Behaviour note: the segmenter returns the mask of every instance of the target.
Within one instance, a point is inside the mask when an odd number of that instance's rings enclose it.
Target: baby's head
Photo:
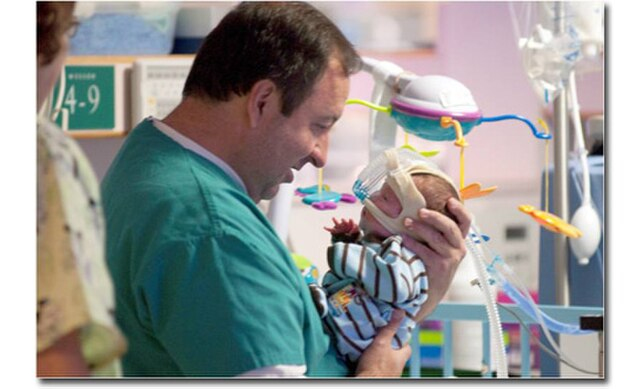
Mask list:
[[[443,214],[456,221],[455,217],[449,212],[446,206],[448,200],[453,197],[459,199],[457,191],[448,181],[443,178],[436,175],[425,173],[418,173],[410,175],[421,195],[423,196],[427,204],[427,209],[434,210]],[[378,208],[382,212],[393,219],[402,213],[402,205],[396,194],[389,184],[385,183],[380,190],[371,195],[370,199]],[[365,235],[383,240],[385,238],[392,235],[374,216],[366,207],[363,207],[360,220],[360,227]]]

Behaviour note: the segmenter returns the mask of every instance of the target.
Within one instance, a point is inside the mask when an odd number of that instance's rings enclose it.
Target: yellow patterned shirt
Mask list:
[[[126,343],[115,324],[113,316],[114,305],[113,288],[105,262],[104,245],[104,222],[99,193],[99,186],[89,162],[75,141],[66,135],[55,125],[45,119],[38,119],[38,141],[37,180],[38,187],[37,220],[37,352],[45,350],[63,336],[80,328],[85,360],[95,375],[118,374],[118,357],[126,350]]]

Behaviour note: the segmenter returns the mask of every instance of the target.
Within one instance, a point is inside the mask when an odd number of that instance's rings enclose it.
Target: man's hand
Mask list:
[[[417,315],[419,321],[432,312],[445,295],[452,281],[459,264],[466,254],[464,239],[469,232],[472,217],[460,202],[452,198],[447,203],[448,210],[456,217],[458,223],[438,212],[425,209],[419,211],[419,220],[405,219],[405,227],[412,231],[416,235],[422,238],[420,242],[405,234],[403,236],[403,241],[406,247],[418,255],[422,260],[426,268],[429,280],[429,298]]]
[[[397,350],[392,348],[392,340],[404,318],[404,311],[397,309],[393,313],[392,317],[388,325],[380,329],[380,330],[372,342],[362,355],[359,360],[356,372],[356,377],[367,378],[381,377],[396,378],[400,377],[405,365],[411,355],[411,349],[408,344]]]

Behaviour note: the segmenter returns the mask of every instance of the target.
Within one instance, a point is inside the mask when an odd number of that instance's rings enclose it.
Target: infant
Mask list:
[[[359,226],[352,220],[338,222],[334,217],[334,227],[324,228],[332,234],[332,244],[328,249],[328,263],[330,270],[323,278],[321,287],[316,284],[310,286],[320,314],[341,355],[349,361],[355,362],[372,341],[380,328],[388,324],[394,309],[402,309],[406,314],[401,326],[393,340],[393,348],[400,348],[407,343],[416,324],[416,315],[428,297],[428,280],[425,266],[419,257],[403,246],[399,231],[391,231],[378,220],[380,211],[389,218],[396,218],[403,212],[403,203],[388,181],[368,199],[377,207],[378,217],[366,206],[362,209]],[[410,175],[417,190],[426,202],[427,208],[441,212],[455,220],[446,208],[447,201],[452,197],[459,199],[458,193],[451,181],[440,172],[432,174],[418,172]]]

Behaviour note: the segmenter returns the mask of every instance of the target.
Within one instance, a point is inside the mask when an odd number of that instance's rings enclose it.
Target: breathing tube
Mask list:
[[[469,236],[464,241],[469,252],[475,268],[485,300],[485,306],[489,320],[492,355],[495,356],[497,378],[508,378],[508,365],[501,324],[495,297],[489,285],[489,277],[482,252],[478,248],[475,242]]]
[[[534,301],[528,290],[512,270],[500,256],[494,254],[483,239],[474,242],[467,238],[467,246],[475,258],[474,260],[479,262],[483,260],[486,273],[491,274],[491,281],[497,283],[508,296],[532,319],[538,323],[542,331],[555,352],[568,362],[572,363],[571,359],[564,354],[550,333],[550,331],[558,333],[574,335],[586,335],[594,332],[582,330],[577,325],[564,323],[558,321],[550,317],[542,311]],[[482,236],[477,226],[472,223],[470,234],[474,234],[477,236]],[[486,257],[483,253],[483,249],[487,251],[493,258],[491,262],[487,262]]]
[[[539,314],[541,319],[551,332],[575,335],[584,335],[592,333],[592,331],[581,330],[578,325],[563,323],[552,318],[537,308],[530,300],[525,297],[512,285],[508,281],[504,280],[502,284],[503,291],[526,313],[533,319],[537,319]]]

